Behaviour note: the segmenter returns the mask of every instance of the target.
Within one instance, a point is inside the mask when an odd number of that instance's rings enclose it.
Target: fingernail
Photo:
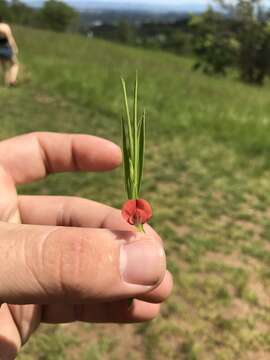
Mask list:
[[[164,251],[161,245],[154,241],[146,238],[122,245],[120,255],[120,268],[122,275],[124,281],[131,284],[143,285],[148,286],[152,286],[156,284],[161,280],[165,273],[166,264],[165,255]]]

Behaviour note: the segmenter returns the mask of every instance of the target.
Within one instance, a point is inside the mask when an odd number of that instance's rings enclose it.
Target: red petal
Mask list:
[[[129,200],[123,205],[122,210],[122,215],[127,222],[132,225],[141,224],[143,224],[147,222],[152,216],[152,210],[150,205],[146,200],[142,199],[136,199],[138,200],[132,199],[134,200]]]
[[[122,210],[122,215],[125,220],[132,225],[134,225],[134,222],[132,222],[133,215],[136,211],[136,200],[129,200],[123,205]]]

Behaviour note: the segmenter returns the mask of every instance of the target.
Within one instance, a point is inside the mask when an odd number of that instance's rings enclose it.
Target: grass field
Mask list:
[[[148,142],[146,158],[146,171],[143,189],[144,196],[154,205],[155,213],[152,224],[163,237],[168,257],[168,265],[174,276],[175,284],[174,294],[162,309],[162,316],[151,323],[133,326],[78,324],[59,326],[43,326],[19,355],[19,360],[103,360],[140,359],[153,360],[166,359],[189,360],[261,360],[270,358],[270,151],[270,116],[269,87],[261,89],[242,85],[235,79],[211,78],[191,71],[191,62],[168,54],[128,48],[95,40],[87,40],[73,35],[58,35],[48,32],[17,28],[16,33],[20,47],[23,66],[20,86],[15,89],[0,88],[1,108],[0,137],[5,138],[21,133],[42,130],[96,134],[120,142],[121,88],[119,78],[121,74],[132,81],[137,68],[141,79],[141,98],[148,111]],[[36,194],[58,194],[82,196],[119,207],[123,200],[122,170],[120,169],[109,175],[76,174],[51,176],[48,180],[20,188],[20,192]]]

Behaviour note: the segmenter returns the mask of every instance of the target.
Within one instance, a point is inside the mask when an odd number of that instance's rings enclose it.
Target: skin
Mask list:
[[[0,142],[0,305],[0,349],[1,359],[7,360],[14,359],[22,346],[42,322],[51,323],[68,323],[74,321],[112,323],[128,323],[148,321],[159,315],[160,304],[166,300],[172,290],[172,277],[166,269],[166,263],[161,239],[150,226],[146,226],[146,235],[134,233],[134,228],[123,220],[120,211],[103,204],[80,198],[56,196],[17,196],[15,184],[25,184],[43,178],[52,173],[67,171],[109,171],[121,164],[121,150],[109,141],[91,136],[48,133],[32,133]],[[142,243],[151,250],[152,259],[150,272],[138,259],[138,269],[143,268],[140,283],[130,283],[122,276],[119,261],[123,247],[131,244],[135,254]],[[134,299],[130,306],[130,298]]]
[[[4,73],[5,84],[9,86],[10,85],[15,85],[17,80],[19,69],[19,63],[17,58],[18,52],[18,47],[15,40],[10,27],[9,25],[4,23],[0,23],[0,34],[5,36],[7,38],[9,45],[11,48],[13,52],[13,56],[10,60],[2,59],[0,58],[1,65]]]

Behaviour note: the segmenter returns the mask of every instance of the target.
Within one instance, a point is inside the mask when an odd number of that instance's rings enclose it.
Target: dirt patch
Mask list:
[[[239,268],[248,271],[250,275],[247,287],[251,292],[255,294],[258,300],[259,305],[266,307],[270,307],[270,293],[260,280],[256,275],[260,271],[261,267],[261,263],[257,260],[253,258],[244,256],[238,252],[234,252],[228,255],[227,254],[223,254],[212,252],[208,252],[205,258],[209,261],[212,261],[217,263],[221,263],[229,267]],[[243,304],[238,303],[237,304],[240,308]]]
[[[81,346],[77,347],[77,346],[71,348],[67,351],[67,355],[72,359],[81,359],[82,354],[85,353],[91,349],[95,349],[104,360],[110,359],[112,354],[117,358],[120,359],[128,358],[130,352],[135,353],[141,350],[141,340],[140,336],[136,334],[134,325],[102,325],[104,324],[84,326],[81,322],[65,326],[65,332],[71,335],[74,334],[76,339],[80,339]],[[108,345],[108,349],[103,349],[104,345],[104,341],[109,341],[113,345]],[[124,346],[120,345],[124,342]]]
[[[205,257],[208,261],[216,262],[217,263],[221,263],[229,267],[240,268],[246,269],[247,267],[242,258],[240,252],[234,252],[230,254],[225,254],[213,252],[208,252]]]
[[[157,186],[157,194],[159,194],[159,196],[164,197],[172,196],[172,194],[176,194],[178,193],[181,185],[175,182],[164,182],[160,181]]]
[[[249,282],[248,287],[256,296],[260,305],[268,308],[269,306],[270,308],[270,295],[268,290],[267,289],[257,277],[253,275],[251,275]]]
[[[259,237],[260,237],[263,231],[263,227],[260,225],[247,221],[242,220],[239,220],[235,221],[235,224],[240,227],[244,230],[248,231],[253,233]]]
[[[260,351],[256,352],[248,352],[246,356],[246,360],[269,360],[270,358],[270,352]]]
[[[270,252],[270,243],[268,243],[266,242],[264,246],[264,249],[268,252]]]
[[[45,105],[53,103],[55,100],[55,99],[46,95],[37,95],[35,98],[36,101],[41,104],[45,104]]]
[[[221,215],[217,221],[219,225],[224,226],[230,225],[233,224],[233,220],[232,218],[228,216],[223,214],[224,215]]]
[[[238,319],[242,319],[248,317],[250,314],[251,309],[250,308],[249,304],[248,304],[240,299],[234,299],[230,307],[226,309],[225,316],[225,318],[229,319],[233,319],[237,318]]]
[[[182,224],[184,225],[177,226],[171,223],[169,225],[174,232],[181,238],[188,236],[191,232],[191,228],[189,226]]]
[[[269,220],[270,220],[270,208],[268,208],[265,213],[266,218]]]
[[[265,215],[265,213],[259,210],[252,208],[249,203],[245,203],[240,206],[240,210],[242,211],[251,218],[255,221],[260,222],[263,218]]]
[[[223,193],[222,193],[218,191],[214,191],[212,194],[213,199],[215,199],[215,200],[220,202],[220,201],[224,200],[224,196]]]

